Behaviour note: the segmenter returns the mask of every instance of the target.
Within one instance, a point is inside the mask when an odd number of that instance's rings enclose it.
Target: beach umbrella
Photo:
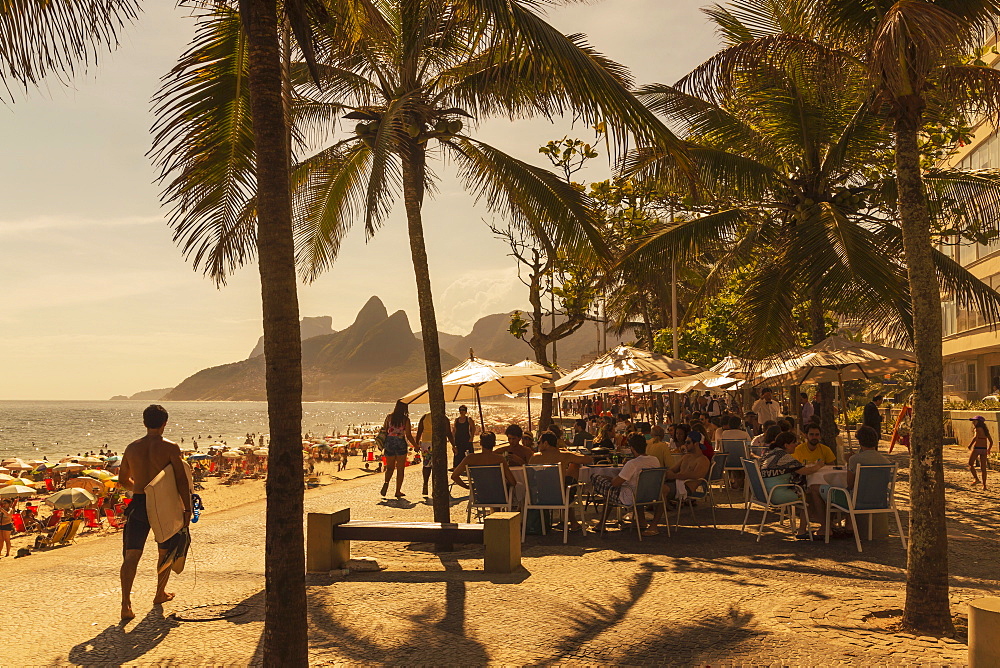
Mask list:
[[[478,358],[470,351],[470,358],[443,374],[442,381],[445,392],[445,401],[452,402],[475,399],[479,410],[481,425],[485,429],[481,403],[481,397],[517,393],[543,384],[551,380],[553,376],[552,372],[525,367],[521,367]],[[400,398],[406,404],[430,402],[426,384]]]
[[[4,462],[4,467],[12,471],[17,470],[30,470],[34,467],[30,465],[19,459],[14,459],[9,461]]]
[[[88,491],[96,497],[103,496],[105,492],[105,488],[102,482],[94,478],[86,477],[80,477],[67,481],[66,488],[83,489]]]
[[[0,482],[4,481],[5,480],[12,480],[13,476],[8,475],[8,469],[3,468],[5,469],[0,470]]]
[[[33,496],[37,494],[37,491],[33,488],[21,485],[8,485],[0,488],[0,498],[20,498]]]
[[[709,370],[691,376],[672,379],[650,385],[651,389],[681,392],[686,392],[695,390],[704,391],[734,389],[742,385],[745,381]]]
[[[242,458],[243,454],[237,451],[233,451],[225,451],[221,453],[222,457],[231,459]]]
[[[778,384],[791,385],[866,379],[912,368],[917,364],[915,354],[910,351],[854,341],[838,336],[831,336],[817,344],[773,366],[758,377],[757,383],[773,382]]]
[[[553,383],[557,391],[599,388],[607,388],[619,385],[626,385],[638,382],[647,384],[690,376],[703,372],[702,368],[684,361],[629,346],[620,345],[593,361],[563,376]]]
[[[33,459],[32,460],[28,460],[28,462],[27,463],[33,466],[44,465],[50,463],[45,460],[41,460]]]
[[[24,478],[11,478],[11,479],[1,482],[0,481],[0,485],[8,485],[33,486],[37,483]]]
[[[109,479],[113,476],[109,471],[101,470],[85,470],[84,474],[90,477],[100,480],[105,480]]]
[[[97,497],[89,491],[79,488],[68,488],[59,491],[46,498],[44,502],[52,507],[56,509],[71,509],[84,508],[91,505],[97,501]]]
[[[63,462],[51,468],[56,471],[83,471],[86,467],[85,465],[71,462]]]
[[[210,455],[202,453],[196,453],[187,457],[188,461],[196,461],[201,460],[210,459]]]
[[[269,450],[266,448],[262,448],[253,451],[254,456],[255,455],[262,456],[266,456],[269,454]]]
[[[120,457],[122,456],[115,456],[107,457],[106,456],[105,461],[109,463],[115,463],[120,462],[122,458]]]
[[[100,459],[96,457],[91,457],[86,457],[78,458],[75,460],[79,463],[96,464],[102,464],[104,460]]]

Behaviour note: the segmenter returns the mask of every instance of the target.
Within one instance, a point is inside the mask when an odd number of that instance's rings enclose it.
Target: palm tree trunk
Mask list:
[[[262,299],[266,387],[270,436],[266,499],[265,572],[265,619],[262,660],[265,666],[308,666],[308,652],[304,544],[302,523],[304,486],[301,449],[302,384],[300,335],[289,176],[290,158],[286,141],[287,124],[283,106],[282,65],[279,44],[276,0],[240,0],[240,10],[248,44],[251,103],[257,165],[258,224],[257,239]]]
[[[836,412],[834,396],[834,389],[832,383],[819,383],[817,387],[817,394],[820,405],[820,424],[824,442],[832,451],[837,452],[837,435]],[[810,295],[809,312],[810,339],[813,346],[819,343],[825,338],[826,333],[824,311],[822,302],[817,290],[813,290]]]
[[[944,633],[953,630],[949,601],[948,564],[943,466],[943,390],[940,292],[933,260],[929,213],[922,182],[917,136],[922,118],[922,101],[917,95],[899,99],[901,107],[895,120],[895,164],[898,186],[898,204],[914,321],[914,350],[917,361],[911,432],[910,489],[910,516],[906,597],[903,622],[909,629],[926,633]]]
[[[429,269],[422,222],[422,205],[424,193],[426,157],[424,147],[412,141],[403,146],[402,158],[404,203],[407,219],[411,254],[416,283],[430,407],[432,430],[432,492],[434,521],[444,523],[450,522],[450,495],[448,489],[447,442],[446,433],[448,429],[442,380],[441,358]],[[449,545],[440,544],[438,549],[451,549]]]

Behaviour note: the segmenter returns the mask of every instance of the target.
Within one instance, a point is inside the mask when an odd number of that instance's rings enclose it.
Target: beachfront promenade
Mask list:
[[[355,543],[354,556],[376,556],[388,569],[381,572],[309,577],[312,661],[317,664],[481,664],[488,663],[837,665],[965,664],[965,644],[889,633],[880,619],[867,616],[902,606],[904,554],[896,538],[865,544],[861,555],[848,539],[826,545],[792,541],[785,530],[766,535],[760,543],[738,533],[743,511],[720,506],[720,528],[686,528],[639,543],[633,534],[573,535],[564,547],[559,536],[529,538],[524,551],[524,571],[507,577],[483,574],[480,545],[437,556],[423,545]],[[207,515],[194,527],[194,543],[185,573],[171,580],[178,599],[160,611],[151,609],[153,551],[149,542],[133,596],[137,618],[123,627],[118,623],[120,540],[119,533],[24,558],[0,560],[4,593],[2,630],[8,642],[0,665],[245,664],[254,662],[263,625],[263,500]],[[946,449],[954,601],[960,602],[996,591],[999,505],[993,496],[970,491],[961,448]],[[406,481],[407,502],[379,502],[377,476],[339,482],[306,492],[307,512],[350,506],[355,519],[429,519],[432,511],[419,495],[418,469],[410,468]],[[245,601],[248,612],[225,621],[179,622],[169,614],[202,604]],[[454,514],[464,516],[464,503],[456,503]],[[906,484],[899,491],[906,507]]]

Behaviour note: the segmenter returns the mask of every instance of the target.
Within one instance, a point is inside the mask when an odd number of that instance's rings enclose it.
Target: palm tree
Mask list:
[[[434,436],[433,455],[434,509],[436,521],[447,521],[449,508],[444,440],[445,411],[436,320],[424,238],[423,203],[435,180],[428,158],[443,157],[453,162],[467,188],[492,209],[551,248],[574,247],[584,240],[598,250],[603,247],[586,196],[550,172],[515,159],[465,133],[466,126],[492,116],[518,118],[574,111],[587,123],[606,121],[620,140],[627,129],[668,150],[677,148],[672,136],[629,92],[630,83],[624,68],[593,51],[580,36],[565,37],[530,10],[538,2],[481,0],[397,0],[376,5],[342,3],[338,23],[346,28],[328,46],[318,86],[300,85],[296,116],[303,129],[329,130],[337,114],[356,121],[355,133],[301,162],[293,171],[298,218],[299,261],[307,278],[312,278],[333,263],[343,236],[355,219],[363,219],[369,236],[380,227],[397,197],[403,197],[416,282]]]
[[[120,29],[138,17],[139,5],[135,0],[114,0],[47,2],[36,0],[9,0],[0,5],[0,83],[9,94],[11,82],[26,86],[39,84],[42,79],[51,74],[65,81],[75,73],[78,67],[96,63],[101,49],[117,47]]]
[[[852,0],[787,1],[770,17],[774,3],[750,0],[733,4],[737,9],[711,8],[732,44],[688,76],[682,87],[709,102],[720,90],[736,90],[750,72],[782,72],[795,83],[804,70],[826,77],[849,77],[847,83],[823,88],[825,95],[850,93],[856,119],[838,126],[853,135],[862,130],[868,117],[889,119],[895,144],[871,137],[890,161],[877,180],[842,161],[851,151],[850,138],[823,145],[804,133],[794,144],[816,165],[804,170],[806,188],[801,186],[799,173],[783,172],[794,197],[776,198],[781,217],[794,220],[795,235],[811,233],[837,249],[842,261],[833,264],[823,255],[804,269],[809,284],[826,286],[822,293],[867,300],[874,315],[893,316],[910,329],[918,361],[911,454],[911,516],[905,625],[918,631],[935,632],[951,629],[947,577],[947,548],[944,515],[940,288],[955,290],[990,318],[996,318],[996,296],[933,249],[931,219],[951,225],[996,229],[996,178],[983,174],[931,171],[922,175],[918,133],[960,112],[971,115],[1000,108],[1000,72],[961,62],[995,28],[996,4],[986,1],[872,3]],[[718,171],[748,188],[760,180],[758,165],[731,162]],[[701,222],[731,229],[750,221],[742,207],[730,207]],[[764,276],[776,289],[786,267],[772,262]],[[880,254],[905,258],[905,286],[900,284],[903,267],[894,261],[875,268]],[[678,110],[707,123],[715,111]],[[739,137],[743,130],[723,121],[720,133]],[[844,185],[831,181],[832,167],[843,171]],[[838,309],[851,305],[837,297],[824,307]],[[796,112],[807,117],[824,109],[801,107]],[[773,318],[787,306],[771,299]],[[815,242],[802,248],[823,253]],[[968,209],[948,205],[960,200]],[[671,92],[663,104],[677,99]]]
[[[174,175],[162,198],[173,205],[171,223],[186,255],[222,285],[228,272],[257,255],[260,274],[270,446],[268,466],[265,549],[265,625],[262,643],[263,664],[308,666],[304,541],[301,521],[304,489],[301,450],[301,353],[289,167],[291,163],[286,75],[293,33],[296,46],[314,74],[313,31],[329,19],[320,0],[285,0],[280,8],[282,28],[279,33],[279,7],[276,0],[239,0],[238,7],[222,2],[208,4],[193,46],[169,75],[156,101],[159,116],[153,152],[164,178]],[[241,209],[240,237],[218,235],[235,221],[229,214],[236,202],[241,206],[252,200],[253,210]],[[202,239],[214,239],[220,246],[209,257]],[[230,103],[223,114],[213,104]]]

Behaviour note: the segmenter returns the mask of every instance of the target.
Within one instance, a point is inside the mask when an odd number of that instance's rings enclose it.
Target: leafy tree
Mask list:
[[[940,288],[952,292],[993,320],[1000,312],[997,295],[932,246],[932,218],[938,229],[997,227],[997,177],[938,170],[921,175],[920,135],[960,115],[1000,109],[1000,72],[961,60],[994,32],[997,5],[984,1],[871,3],[864,0],[773,1],[748,0],[708,9],[729,44],[675,87],[647,87],[642,95],[655,108],[687,123],[704,179],[729,192],[730,205],[679,232],[664,231],[679,251],[716,237],[738,252],[765,247],[769,255],[745,312],[765,327],[748,329],[762,336],[786,332],[793,295],[804,294],[813,302],[811,320],[818,325],[827,310],[859,317],[885,334],[912,338],[918,359],[911,473],[911,520],[905,624],[919,631],[941,631],[952,627],[948,608],[941,421],[942,394]],[[653,150],[637,157],[634,168],[663,163]]]
[[[444,437],[446,420],[436,322],[424,237],[423,202],[436,180],[429,159],[442,156],[455,165],[468,190],[516,226],[558,249],[589,243],[600,252],[603,246],[587,197],[549,171],[522,162],[475,138],[467,131],[481,119],[497,116],[516,118],[573,112],[590,124],[613,118],[618,127],[648,138],[660,146],[677,148],[672,136],[629,92],[630,81],[624,68],[591,49],[580,36],[563,36],[532,10],[548,3],[524,0],[396,0],[375,4],[345,2],[336,9],[343,29],[329,39],[319,87],[300,86],[299,118],[303,127],[326,131],[338,113],[357,122],[354,136],[343,139],[302,161],[294,170],[295,194],[299,216],[298,257],[306,277],[313,278],[335,261],[341,239],[357,218],[370,236],[380,227],[399,196],[403,200],[416,280],[434,437],[433,476],[435,520],[447,521],[449,513]],[[626,130],[619,130],[614,139],[622,141]]]
[[[288,108],[287,68],[293,44],[315,77],[314,36],[329,18],[320,0],[286,0],[279,6],[276,0],[241,0],[235,2],[194,3],[206,7],[192,46],[168,76],[155,102],[158,116],[153,154],[164,179],[174,175],[162,198],[173,207],[170,221],[186,255],[221,285],[230,271],[257,256],[261,285],[266,387],[270,436],[265,539],[265,622],[262,644],[263,665],[308,666],[304,539],[301,522],[288,520],[303,516],[303,475],[301,451],[301,355],[296,272],[289,175],[291,153]]]

